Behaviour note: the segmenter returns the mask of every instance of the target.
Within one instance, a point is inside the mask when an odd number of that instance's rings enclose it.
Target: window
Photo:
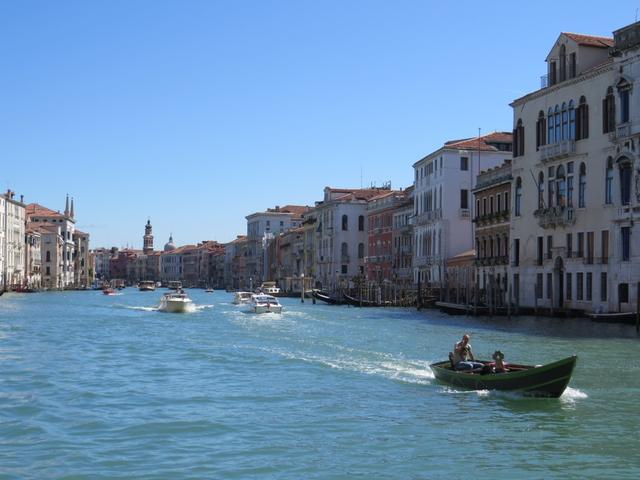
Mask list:
[[[586,139],[589,135],[588,108],[585,97],[581,95],[577,111],[576,126],[576,140]]]
[[[468,171],[469,167],[469,158],[467,157],[460,157],[460,170],[464,171]]]
[[[562,139],[561,130],[561,118],[560,107],[556,104],[554,111],[554,132],[555,142],[557,143],[561,141]]]
[[[612,190],[613,186],[613,159],[610,157],[608,157],[606,167],[605,192],[605,204],[613,204],[613,194]]]
[[[589,264],[593,264],[594,256],[594,232],[587,232],[587,238],[586,263]]]
[[[565,45],[561,45],[559,51],[559,81],[561,82],[565,80],[566,80],[566,70],[567,65],[566,58],[566,49]]]
[[[344,276],[345,275],[348,273],[348,266],[343,264],[341,267],[341,272]]]
[[[509,204],[509,192],[504,192],[504,205],[505,211],[508,211],[510,207]]]
[[[519,262],[520,244],[519,239],[515,239],[514,242],[514,261],[513,259],[514,266],[519,266]]]
[[[630,227],[621,227],[622,253],[622,261],[630,261]]]
[[[46,266],[46,274],[48,277],[51,273],[50,272],[50,266]]]
[[[592,301],[592,272],[587,272],[586,275],[586,300],[588,301]]]
[[[466,189],[461,189],[460,194],[460,208],[463,209],[467,209],[469,208],[468,201],[468,190]]]
[[[576,113],[573,100],[570,100],[568,108],[569,118],[569,139],[574,140],[576,139]]]
[[[342,215],[342,230],[344,231],[348,231],[348,216],[346,215]]]
[[[584,279],[584,275],[581,271],[576,274],[576,281],[577,285],[576,286],[577,288],[576,297],[578,301],[582,301],[584,299],[583,290],[584,286],[583,283]]]
[[[524,147],[525,143],[524,132],[524,128],[522,120],[519,118],[516,124],[516,127],[513,133],[513,141],[514,147],[513,156],[515,157],[524,155]]]
[[[522,182],[521,177],[517,177],[516,181],[515,198],[515,216],[520,216],[521,214],[522,191]]]
[[[490,198],[490,214],[493,214],[494,212],[494,198],[492,195]]]
[[[358,258],[360,259],[364,258],[364,243],[359,243],[358,246]]]
[[[542,299],[543,293],[543,274],[541,273],[537,273],[536,278],[536,287],[535,285],[536,297],[538,299]]]
[[[605,272],[601,272],[600,279],[600,301],[604,302],[607,301],[607,273]]]
[[[50,262],[51,260],[51,253],[52,252],[48,251],[46,253],[46,262]]]
[[[578,241],[577,250],[577,257],[581,259],[584,255],[584,233],[580,231],[577,235],[577,243]]]
[[[551,86],[556,84],[557,82],[557,73],[556,62],[553,61],[549,63],[549,85]]]
[[[586,181],[586,167],[585,163],[581,163],[580,168],[579,177],[578,208],[585,208]]]
[[[480,205],[480,201],[478,198],[476,201],[476,208],[475,217],[478,218],[481,214]]]
[[[564,166],[560,165],[556,171],[556,205],[561,206],[566,206],[566,184],[565,171]]]
[[[555,182],[551,177],[548,181],[548,201],[547,206],[552,207],[555,205]]]
[[[629,84],[625,81],[624,83],[619,85],[620,107],[620,123],[626,123],[630,121],[630,88]]]
[[[360,231],[364,231],[364,221],[365,219],[363,215],[360,215],[358,218],[358,230]]]
[[[631,198],[631,192],[632,170],[631,163],[625,159],[620,164],[620,185],[621,205],[629,205]]]
[[[538,115],[538,119],[536,125],[536,151],[541,146],[546,144],[546,123],[544,111],[540,111]]]
[[[543,209],[545,205],[544,202],[544,174],[543,172],[539,172],[538,179],[538,207],[539,209]]]
[[[548,111],[547,118],[548,132],[548,136],[547,140],[548,144],[552,144],[555,143],[554,128],[554,117],[553,112],[551,108],[549,108]]]
[[[577,73],[577,69],[576,54],[577,53],[573,52],[569,54],[569,78],[573,78],[576,77]]]
[[[553,288],[552,276],[553,274],[549,272],[548,274],[547,272],[547,287],[546,291],[547,295],[547,299],[551,299],[552,297],[552,286]]]
[[[609,231],[604,229],[601,233],[601,260],[602,264],[607,264],[609,255]]]
[[[517,306],[518,304],[519,306],[519,284],[520,286],[519,278],[519,274],[514,274],[513,277],[513,290],[514,300]]]
[[[553,257],[553,252],[552,254],[553,246],[553,236],[549,235],[548,237],[547,235],[547,259],[552,259]]]
[[[346,242],[342,242],[341,247],[341,255],[342,257],[346,257],[348,254],[348,245]]]
[[[607,89],[606,97],[603,100],[603,133],[607,133],[615,131],[615,99],[612,86]]]
[[[486,197],[484,197],[482,203],[482,211],[483,215],[486,215],[487,213],[487,201]]]
[[[563,103],[562,106],[561,113],[561,117],[562,125],[561,130],[562,140],[566,140],[569,139],[568,115],[568,112],[566,103]]]
[[[628,303],[629,301],[629,287],[628,283],[622,283],[618,285],[618,299],[619,303]]]
[[[567,179],[567,196],[566,200],[567,202],[567,206],[572,207],[573,207],[573,193],[574,189],[573,185],[574,177],[572,176],[568,176]]]
[[[539,266],[543,265],[543,258],[544,240],[542,236],[538,236],[540,237],[537,237],[537,263]]]
[[[572,258],[573,253],[572,246],[572,234],[567,232],[566,237],[566,244],[567,258]]]
[[[572,297],[572,273],[568,272],[566,274],[566,299],[571,301]]]
[[[498,193],[497,196],[497,212],[501,212],[502,210],[502,204],[501,202],[502,198],[500,193]]]

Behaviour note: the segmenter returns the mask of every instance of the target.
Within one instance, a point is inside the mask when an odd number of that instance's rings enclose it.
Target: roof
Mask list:
[[[343,194],[331,199],[330,197],[328,200],[344,201],[351,200],[369,200],[379,195],[388,193],[390,190],[387,188],[354,189],[341,189],[326,187],[326,189],[331,194]]]
[[[460,266],[468,266],[472,265],[476,255],[475,248],[461,253],[450,258],[446,260],[447,267]]]
[[[448,149],[492,151],[500,151],[491,143],[512,143],[513,139],[512,133],[508,132],[494,132],[483,136],[449,141],[445,142],[444,147]]]
[[[562,32],[562,34],[574,41],[580,45],[603,48],[609,48],[614,46],[614,39],[610,37],[596,36],[576,33],[566,32]]]
[[[55,216],[58,217],[60,216],[65,216],[59,212],[54,211],[36,203],[26,205],[26,212],[27,216],[42,216],[47,217],[47,216],[51,217]]]

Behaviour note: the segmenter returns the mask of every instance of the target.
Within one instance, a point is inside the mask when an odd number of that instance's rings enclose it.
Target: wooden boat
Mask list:
[[[626,324],[635,325],[637,320],[635,312],[621,312],[617,313],[592,313],[587,315],[591,320],[595,322],[606,323],[619,323]]]
[[[388,301],[381,302],[377,302],[369,300],[356,298],[346,294],[343,294],[344,301],[348,304],[353,306],[364,307],[375,307],[392,306],[392,302]]]
[[[313,290],[312,293],[313,298],[315,298],[328,304],[335,305],[340,305],[344,303],[343,301],[338,298],[327,293],[319,290]]]
[[[563,393],[569,382],[578,357],[575,355],[549,364],[538,366],[533,366],[513,364],[507,364],[507,371],[503,373],[491,373],[492,362],[483,362],[486,368],[472,371],[455,371],[450,360],[435,363],[430,366],[437,380],[455,387],[460,387],[473,390],[497,390],[517,392],[530,396],[550,397],[557,398]]]
[[[460,304],[447,302],[435,301],[434,305],[444,312],[453,315],[463,315],[467,314],[472,315],[474,314],[474,306],[471,304]],[[489,313],[489,307],[479,305],[475,307],[475,313],[478,315],[485,315]]]

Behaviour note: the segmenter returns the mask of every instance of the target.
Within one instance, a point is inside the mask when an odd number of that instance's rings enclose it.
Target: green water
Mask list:
[[[189,290],[199,309],[192,314],[167,314],[155,310],[163,291],[147,292],[125,289],[120,296],[108,297],[94,291],[22,295],[6,294],[0,298],[0,478],[24,479],[68,478],[223,479],[479,478],[496,479],[531,478],[640,478],[640,377],[639,340],[633,327],[601,325],[582,320],[516,319],[475,319],[401,309],[365,309],[305,304],[296,299],[284,299],[284,314],[252,315],[231,304],[231,293]],[[544,363],[577,353],[580,358],[569,387],[561,399],[532,399],[504,393],[458,391],[435,382],[427,364],[443,359],[463,332],[470,332],[475,353],[484,357],[500,347],[509,362]]]

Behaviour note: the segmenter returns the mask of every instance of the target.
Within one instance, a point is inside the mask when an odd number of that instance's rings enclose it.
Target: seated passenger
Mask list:
[[[484,364],[480,362],[476,362],[469,341],[470,338],[468,334],[464,334],[460,342],[457,342],[454,347],[453,356],[453,362],[456,370],[472,370],[484,368]]]
[[[497,352],[496,350],[492,356],[492,357],[495,363],[494,368],[494,372],[497,373],[504,373],[508,371],[507,367],[503,361],[504,357],[504,355],[501,351],[497,350]]]

